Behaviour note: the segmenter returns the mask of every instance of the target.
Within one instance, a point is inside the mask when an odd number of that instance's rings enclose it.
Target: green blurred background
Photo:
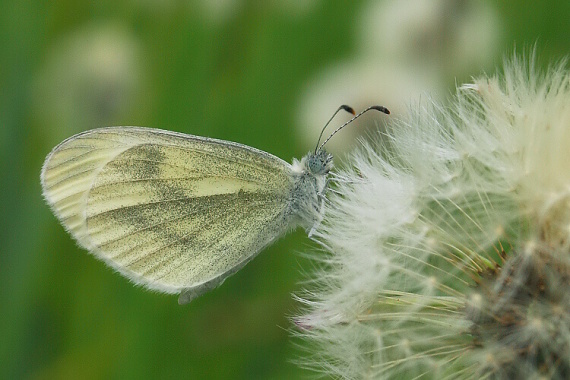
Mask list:
[[[295,2],[281,0],[259,1],[226,0],[208,1],[147,0],[117,1],[72,1],[4,0],[0,8],[0,153],[1,157],[0,300],[0,379],[132,379],[136,378],[283,379],[307,377],[312,374],[294,365],[295,358],[305,354],[303,343],[290,337],[291,317],[299,307],[290,294],[302,290],[301,280],[310,276],[311,262],[300,253],[315,247],[301,230],[277,242],[217,289],[186,306],[177,306],[177,298],[140,290],[75,245],[42,200],[39,178],[43,158],[61,140],[83,130],[106,125],[143,125],[236,141],[271,152],[286,160],[303,155],[314,144],[319,129],[341,102],[360,108],[377,102],[393,110],[396,116],[426,92],[435,97],[448,95],[456,84],[484,71],[491,72],[514,50],[528,52],[536,42],[540,64],[563,58],[570,50],[570,3],[566,1],[480,1],[412,0],[331,2],[322,0]],[[354,145],[356,130],[381,123],[381,116],[361,120],[331,146],[341,163],[343,150]]]

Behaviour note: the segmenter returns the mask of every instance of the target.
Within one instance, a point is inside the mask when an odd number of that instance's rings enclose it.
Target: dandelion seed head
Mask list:
[[[534,61],[514,58],[497,76],[483,77],[460,87],[448,106],[432,100],[418,105],[407,118],[396,121],[375,141],[365,143],[350,156],[350,166],[337,174],[335,194],[330,196],[325,219],[315,235],[329,253],[316,256],[321,265],[311,289],[301,298],[308,311],[296,319],[300,335],[312,344],[314,354],[304,365],[340,378],[498,378],[545,378],[562,379],[570,377],[570,105],[570,76],[562,63],[541,74],[534,66]]]

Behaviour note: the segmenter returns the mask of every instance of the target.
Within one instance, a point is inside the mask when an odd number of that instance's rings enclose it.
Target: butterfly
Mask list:
[[[80,245],[130,280],[147,288],[170,294],[180,294],[179,303],[184,304],[220,285],[226,278],[239,270],[268,245],[287,232],[299,226],[311,231],[322,218],[329,171],[333,168],[332,157],[323,147],[333,135],[365,112],[373,109],[390,114],[384,106],[371,106],[357,115],[351,107],[343,105],[333,115],[321,132],[319,142],[326,127],[341,109],[356,115],[336,130],[320,145],[301,159],[290,164],[269,153],[238,143],[144,127],[109,127],[89,130],[66,139],[49,153],[40,173],[44,198],[64,227]]]

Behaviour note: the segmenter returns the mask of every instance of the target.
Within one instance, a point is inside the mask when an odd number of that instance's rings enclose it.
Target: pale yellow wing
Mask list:
[[[291,166],[277,157],[256,149],[235,143],[140,127],[113,127],[87,131],[65,140],[48,155],[42,171],[41,179],[45,198],[64,226],[81,245],[137,284],[168,293],[183,293],[180,302],[187,302],[207,290],[220,284],[226,277],[239,269],[262,249],[291,227],[290,203],[293,181]]]

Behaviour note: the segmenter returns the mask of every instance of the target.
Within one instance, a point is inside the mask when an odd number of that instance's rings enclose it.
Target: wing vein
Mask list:
[[[223,237],[227,236],[230,232],[230,230],[226,229],[222,236],[216,241],[212,242],[203,249],[209,249],[209,250],[221,241]],[[157,277],[157,278],[151,281],[155,283],[167,276],[176,268],[172,267],[164,273]],[[276,220],[281,214],[283,210],[279,210],[270,220],[265,222],[265,226]],[[218,273],[210,278],[203,281],[202,284],[209,281],[226,272],[221,272],[223,273]],[[246,257],[238,263],[233,266],[239,265],[248,258]],[[188,262],[189,258],[185,258],[183,264],[185,264]],[[241,220],[245,218],[236,218],[236,220]],[[159,264],[161,265],[167,260],[164,260]],[[193,286],[199,285],[198,283]],[[183,237],[184,239],[187,237]]]
[[[48,170],[53,170],[57,168],[62,165],[64,165],[79,158],[87,155],[93,152],[99,150],[103,150],[101,149],[91,149],[79,154],[78,154],[60,162],[48,168]],[[59,153],[64,150],[75,149],[78,147],[74,146],[69,148],[63,149],[59,149],[58,148],[57,153]]]
[[[230,179],[235,180],[240,180],[245,182],[254,184],[263,185],[264,183],[260,181],[256,181],[248,179],[241,178],[236,176],[222,175],[216,175],[212,174],[202,173],[198,171],[191,172],[201,174],[197,176],[181,177],[170,177],[160,178],[156,177],[152,178],[145,178],[122,180],[112,182],[108,182],[101,185],[97,185],[94,189],[99,189],[115,185],[134,183],[153,182],[167,182],[175,180],[187,180],[189,181],[210,178]]]
[[[184,234],[174,239],[150,252],[146,254],[142,257],[137,258],[125,265],[126,267],[131,266],[139,262],[144,259],[146,259],[151,256],[174,244],[183,240],[187,240],[190,236],[199,234],[199,232],[192,231],[191,233]],[[205,224],[201,229],[202,230],[214,224],[219,222],[222,217],[226,217],[231,213],[225,209],[223,213],[217,218],[212,218],[211,220],[207,220]],[[128,250],[131,251],[132,249]]]
[[[126,233],[113,239],[107,241],[99,246],[101,248],[119,241],[145,231],[150,230],[164,224],[178,220],[182,220],[202,211],[200,210],[192,210],[190,212],[175,216],[174,214],[172,218],[167,218],[159,221],[155,223],[142,228],[137,229]],[[253,205],[266,204],[269,202],[261,201],[251,201],[250,204]]]
[[[238,193],[232,192],[230,193],[223,193],[212,195],[202,195],[187,197],[179,197],[171,199],[162,199],[157,201],[142,203],[131,205],[118,207],[100,212],[88,216],[89,218],[93,218],[98,217],[102,215],[120,210],[128,209],[130,208],[139,207],[143,205],[155,205],[172,202],[187,200],[201,199],[206,198],[213,197],[234,195]]]

